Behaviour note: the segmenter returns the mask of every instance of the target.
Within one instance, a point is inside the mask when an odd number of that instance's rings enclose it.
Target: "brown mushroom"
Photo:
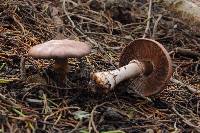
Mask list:
[[[78,58],[86,55],[90,53],[91,49],[90,46],[85,43],[77,41],[65,39],[61,40],[54,40],[48,41],[44,43],[37,45],[34,46],[29,50],[28,55],[34,58],[43,59],[54,59],[55,61],[54,68],[57,73],[60,74],[60,85],[61,87],[64,83],[67,71],[68,71],[68,58],[73,57],[71,58],[76,57]]]
[[[100,88],[102,88],[104,92],[107,92],[115,87],[116,85],[125,80],[132,79],[132,84],[135,90],[140,94],[144,96],[149,96],[157,93],[161,91],[169,80],[172,74],[172,64],[171,59],[168,53],[164,47],[158,42],[154,40],[141,38],[134,41],[124,48],[121,55],[118,69],[106,72],[97,72],[93,74],[92,73],[92,78],[99,87]]]

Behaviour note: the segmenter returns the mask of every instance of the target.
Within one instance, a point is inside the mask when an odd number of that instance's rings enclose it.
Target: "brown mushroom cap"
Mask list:
[[[60,58],[77,57],[81,57],[90,53],[91,49],[91,47],[85,43],[77,41],[65,39],[61,40],[54,40],[48,41],[44,43],[37,45],[34,46],[29,50],[28,55],[29,55],[35,58],[42,58],[46,59],[53,58]]]
[[[131,80],[131,84],[133,88],[134,89],[140,94],[144,96],[148,96],[156,94],[163,90],[170,78],[172,74],[172,62],[170,57],[168,53],[164,47],[158,42],[154,40],[141,38],[134,41],[124,48],[121,56],[119,66],[121,67],[125,65],[129,64],[130,61],[135,59],[135,60],[151,62],[153,65],[153,70],[148,76],[142,75],[133,80]]]

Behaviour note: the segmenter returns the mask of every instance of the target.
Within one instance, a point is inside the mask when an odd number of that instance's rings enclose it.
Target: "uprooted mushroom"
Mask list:
[[[138,93],[144,96],[149,96],[157,93],[161,91],[166,85],[170,78],[172,74],[172,64],[171,59],[168,53],[164,47],[158,42],[154,40],[141,38],[136,40],[132,42],[127,46],[124,49],[121,55],[119,64],[120,68],[110,71],[93,73],[91,77],[98,87],[98,89],[102,90],[103,92],[107,92],[113,89],[121,82],[127,80],[133,79],[134,82],[133,87]]]

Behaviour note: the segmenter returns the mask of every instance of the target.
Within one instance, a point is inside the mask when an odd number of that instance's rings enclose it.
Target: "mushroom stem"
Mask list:
[[[55,59],[55,61],[54,68],[56,72],[57,72],[59,76],[58,80],[59,86],[63,86],[66,78],[66,76],[68,69],[68,59],[67,58],[63,59],[64,58],[60,59],[62,58],[59,58]]]
[[[115,86],[121,82],[130,78],[135,78],[140,75],[143,74],[150,74],[148,73],[152,72],[152,65],[149,64],[151,63],[141,62],[137,60],[133,60],[127,65],[114,70],[105,72],[98,72],[93,74],[92,77],[92,78],[98,86],[103,88],[106,90],[104,90],[105,92],[109,91],[109,90],[114,88]]]

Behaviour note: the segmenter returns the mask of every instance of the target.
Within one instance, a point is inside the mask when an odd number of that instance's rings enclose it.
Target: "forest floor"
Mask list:
[[[197,0],[190,0],[193,2],[197,5],[200,6],[200,2]]]
[[[200,50],[200,29],[183,21],[175,14],[165,9],[159,1],[154,1],[150,10],[151,14],[150,19],[148,19],[149,5],[149,1],[143,0],[105,0],[100,2],[93,0],[64,0],[56,2],[31,0],[0,0],[0,109],[0,132],[18,133],[21,132],[35,132],[39,133],[54,132],[77,132],[86,133],[90,132],[103,133],[123,133],[146,132],[150,133],[157,132],[172,132],[176,133],[183,132],[200,132],[200,95],[200,58],[199,54]],[[139,96],[128,86],[128,82],[124,82],[111,91],[107,94],[96,93],[92,91],[95,86],[91,85],[90,74],[97,71],[112,70],[118,67],[119,57],[123,48],[135,39],[143,37],[144,33],[146,38],[151,38],[161,43],[169,52],[173,62],[173,73],[172,78],[165,89],[158,94],[148,97]],[[67,76],[67,86],[63,88],[56,87],[56,73],[52,68],[53,60],[38,60],[27,56],[28,50],[33,46],[56,38],[65,38],[87,42],[92,48],[92,52],[87,56],[80,59],[72,58],[69,59],[70,70]],[[193,53],[186,54],[177,50],[177,48],[188,49]],[[63,98],[57,94],[59,89],[63,91]],[[60,23],[53,19],[54,14],[62,22]],[[58,28],[58,24],[63,24],[60,30]],[[146,26],[149,20],[150,26]],[[148,32],[145,34],[145,28]]]

